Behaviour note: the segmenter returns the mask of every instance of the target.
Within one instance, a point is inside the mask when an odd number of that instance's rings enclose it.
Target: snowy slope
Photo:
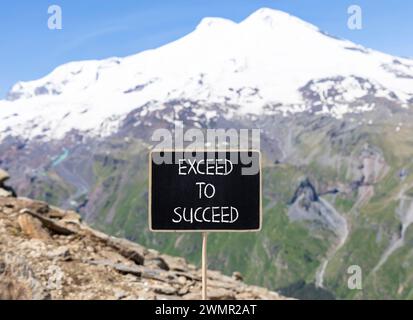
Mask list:
[[[124,58],[112,58],[100,61],[82,61],[62,65],[45,77],[35,81],[16,83],[9,93],[7,100],[0,101],[0,139],[13,135],[29,138],[42,135],[49,139],[59,139],[72,129],[81,130],[90,134],[104,136],[114,132],[127,113],[147,103],[151,103],[151,108],[162,108],[163,103],[175,99],[238,105],[243,113],[262,113],[268,105],[276,105],[283,114],[307,110],[310,105],[318,104],[320,111],[338,117],[347,112],[370,110],[375,105],[358,104],[357,108],[349,107],[369,94],[406,104],[413,101],[413,61],[392,56],[364,48],[349,41],[342,40],[326,35],[316,27],[286,13],[269,9],[261,9],[239,23],[219,18],[205,18],[192,33],[165,46]]]

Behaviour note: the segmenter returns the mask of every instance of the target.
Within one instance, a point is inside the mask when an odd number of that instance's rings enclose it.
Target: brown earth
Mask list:
[[[15,198],[9,193],[4,192],[5,196],[0,196],[0,299],[199,299],[201,290],[201,273],[199,269],[188,263],[182,258],[165,255],[124,239],[112,237],[91,228],[82,222],[80,215],[72,211],[65,211],[42,202],[21,198]],[[245,285],[239,273],[235,272],[232,278],[216,271],[208,270],[208,294],[210,299],[285,299],[278,294],[260,287]],[[3,185],[1,180],[0,185],[1,191]]]

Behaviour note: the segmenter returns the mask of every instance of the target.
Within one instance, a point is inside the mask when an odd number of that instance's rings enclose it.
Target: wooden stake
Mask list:
[[[203,233],[202,234],[203,241],[202,244],[202,300],[207,300],[207,235],[209,235],[205,232]]]

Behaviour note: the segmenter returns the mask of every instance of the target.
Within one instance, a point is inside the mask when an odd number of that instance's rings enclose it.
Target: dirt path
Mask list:
[[[405,241],[405,235],[408,228],[413,222],[413,197],[405,196],[403,191],[400,195],[400,203],[397,214],[400,220],[401,224],[401,228],[400,237],[391,243],[390,245],[383,254],[377,265],[374,267],[373,272],[378,271],[386,262],[391,255],[398,249],[404,245]],[[408,208],[405,211],[404,208]]]
[[[327,267],[329,262],[343,245],[344,245],[349,235],[349,231],[347,221],[344,216],[335,209],[329,202],[324,199],[320,198],[320,202],[333,213],[336,221],[339,221],[339,224],[336,224],[336,228],[335,233],[338,237],[337,242],[329,251],[326,258],[324,259],[316,273],[315,279],[317,287],[323,288],[324,278]]]

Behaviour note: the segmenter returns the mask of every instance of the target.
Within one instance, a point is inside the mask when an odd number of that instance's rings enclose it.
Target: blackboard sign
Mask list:
[[[152,151],[150,155],[149,170],[150,174],[149,197],[149,225],[151,231],[173,232],[178,231],[204,232],[209,231],[259,231],[261,227],[261,158],[260,151],[199,151],[195,152],[175,151]]]

